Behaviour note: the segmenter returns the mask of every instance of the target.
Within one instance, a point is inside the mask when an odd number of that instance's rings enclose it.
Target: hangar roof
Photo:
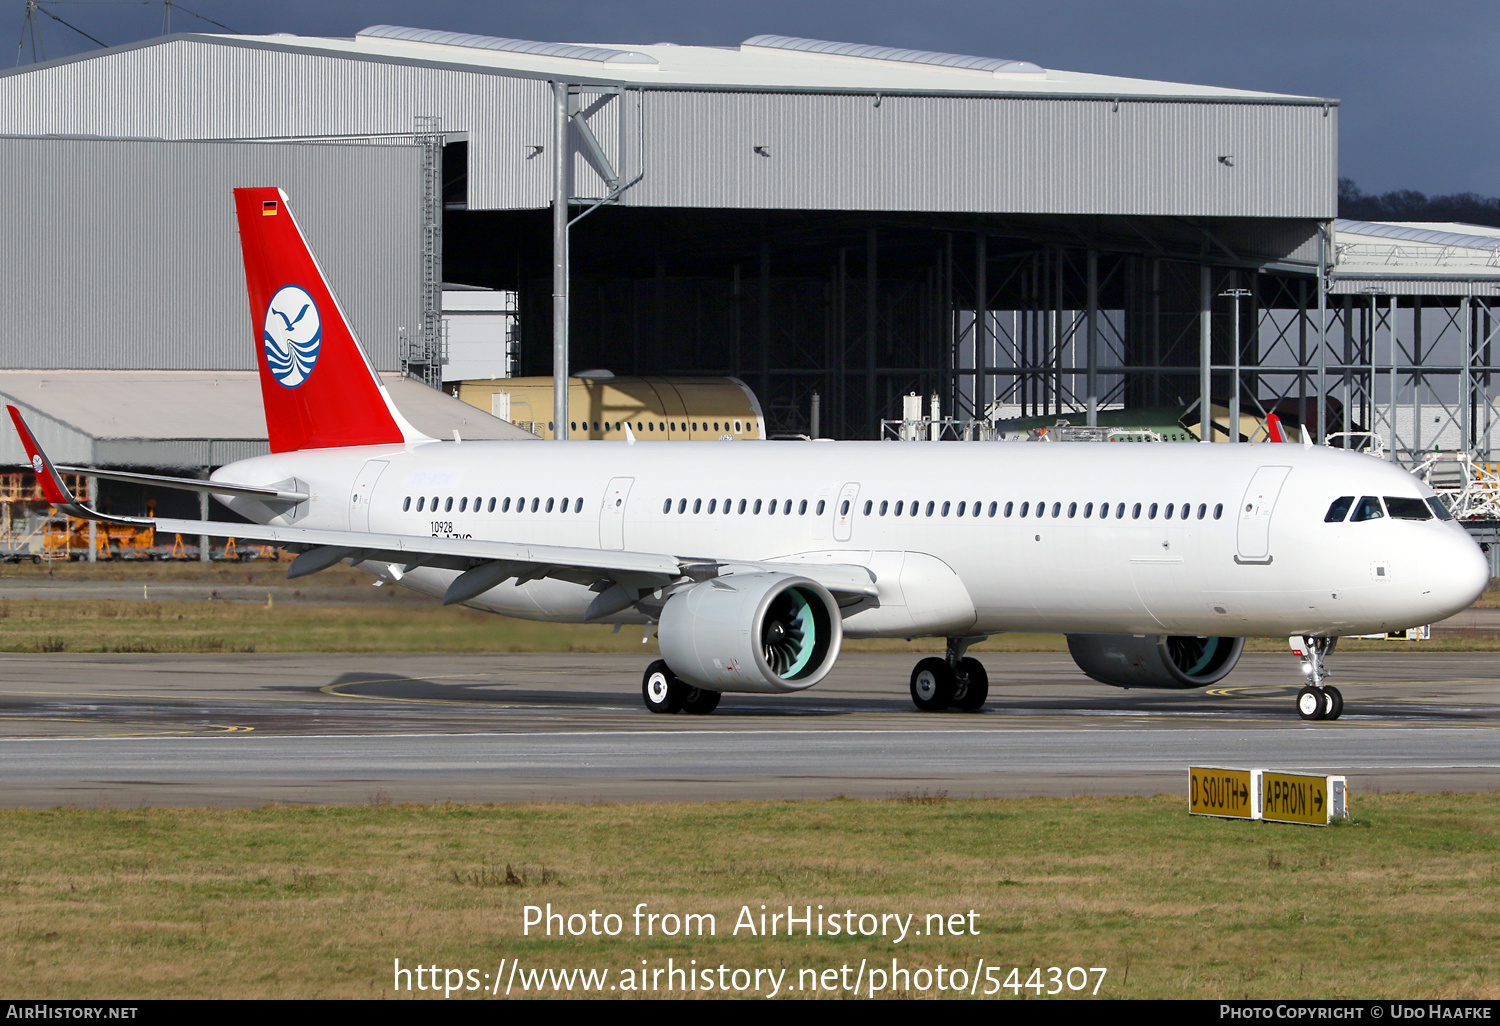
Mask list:
[[[1335,222],[1334,248],[1336,257],[1330,278],[1330,291],[1338,295],[1367,293],[1439,295],[1472,293],[1486,295],[1500,294],[1500,228],[1445,222],[1370,222],[1338,218]]]
[[[703,88],[871,90],[1133,98],[1239,100],[1256,102],[1337,103],[1320,98],[1046,69],[1031,62],[768,35],[753,36],[737,46],[684,46],[673,44],[546,43],[376,24],[363,30],[353,38],[296,36],[288,34],[261,36],[205,36],[201,38],[361,57],[491,69],[501,73],[598,78],[634,85]]]
[[[60,463],[104,467],[188,467],[218,466],[269,451],[257,371],[232,371],[0,370],[0,398],[20,408],[51,458]],[[398,373],[382,377],[398,408],[414,427],[435,438],[450,439],[455,429],[468,439],[535,438],[530,433]],[[0,432],[0,464],[25,464],[25,458],[14,432]]]

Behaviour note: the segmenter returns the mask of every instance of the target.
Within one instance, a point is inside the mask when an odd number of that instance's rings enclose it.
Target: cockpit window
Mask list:
[[[1436,517],[1441,520],[1453,520],[1454,518],[1449,510],[1437,496],[1432,496],[1425,500],[1427,504],[1432,510]]]
[[[1425,502],[1420,499],[1414,498],[1385,496],[1384,501],[1388,512],[1391,517],[1396,519],[1419,520],[1432,519],[1432,513]]]
[[[1332,523],[1343,522],[1354,501],[1354,496],[1341,496],[1332,502],[1325,517],[1325,522]]]
[[[1379,498],[1372,496],[1365,496],[1360,499],[1349,522],[1359,522],[1382,518],[1384,513],[1381,507]]]

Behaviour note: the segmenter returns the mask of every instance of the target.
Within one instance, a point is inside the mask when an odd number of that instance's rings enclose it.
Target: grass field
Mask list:
[[[406,604],[388,607],[371,603],[343,604],[272,599],[269,605],[219,601],[147,601],[131,599],[0,599],[0,652],[138,652],[142,653],[285,652],[367,653],[372,652],[514,653],[529,652],[656,652],[656,640],[642,646],[643,627],[625,627],[615,634],[609,626],[554,624],[512,619],[458,607]],[[1339,651],[1398,651],[1403,652],[1500,651],[1500,635],[1438,631],[1430,642],[1419,643],[1340,640]],[[1068,647],[1062,634],[1000,634],[971,649],[975,652],[1066,652]],[[843,650],[851,652],[943,652],[943,639],[846,640]],[[1251,639],[1246,651],[1286,652],[1284,639]]]
[[[4,946],[0,991],[24,997],[391,997],[394,961],[494,973],[504,958],[526,971],[549,968],[629,969],[697,959],[700,966],[785,968],[794,994],[801,970],[869,966],[1017,967],[1022,984],[1034,968],[1106,967],[1100,997],[1500,997],[1500,795],[1354,795],[1352,823],[1319,829],[1189,818],[1178,797],[955,801],[933,793],[886,800],[623,805],[389,806],[239,810],[82,810],[0,811],[6,861],[0,877]],[[758,918],[761,905],[906,915],[919,931],[930,914],[976,914],[977,936],[837,937],[731,935],[743,905]],[[555,911],[622,915],[625,931],[617,938],[521,936],[523,905],[550,903]],[[639,901],[658,913],[712,913],[715,937],[634,937],[630,914]]]

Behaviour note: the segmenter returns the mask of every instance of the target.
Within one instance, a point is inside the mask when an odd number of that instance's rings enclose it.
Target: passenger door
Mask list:
[[[1269,543],[1269,531],[1272,515],[1277,499],[1291,468],[1286,466],[1266,466],[1256,470],[1240,504],[1238,517],[1236,561],[1240,563],[1270,563],[1272,559]]]
[[[849,541],[852,533],[852,522],[856,512],[856,501],[861,486],[857,483],[846,483],[842,488],[838,497],[833,506],[834,537],[836,541]]]
[[[388,467],[388,461],[380,460],[368,460],[357,475],[351,494],[349,509],[349,529],[355,531],[370,531],[370,504],[375,484],[381,474]]]
[[[599,528],[600,548],[620,550],[624,548],[624,524],[629,492],[633,484],[633,480],[630,476],[611,479],[607,488],[600,514]]]

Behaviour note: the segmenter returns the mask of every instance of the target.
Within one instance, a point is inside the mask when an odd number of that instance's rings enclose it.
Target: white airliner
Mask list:
[[[1489,582],[1486,558],[1428,488],[1399,468],[1361,454],[1292,444],[1109,444],[802,442],[562,442],[433,440],[415,431],[395,408],[364,354],[278,188],[234,190],[272,454],[224,466],[207,483],[69,467],[63,470],[209,492],[255,524],[129,518],[167,533],[238,537],[296,550],[289,577],[348,562],[392,583],[508,616],[549,621],[656,624],[662,657],[646,670],[642,694],[652,712],[711,712],[724,692],[783,693],[811,688],[834,666],[844,637],[946,637],[948,656],[918,661],[909,684],[919,710],[979,710],[989,692],[984,667],[964,651],[985,636],[1008,631],[1062,632],[1080,669],[1098,681],[1124,687],[1195,688],[1218,682],[1235,666],[1247,636],[1287,636],[1307,681],[1296,700],[1304,719],[1338,718],[1343,698],[1325,679],[1324,659],[1339,636],[1390,630],[1439,620],[1467,607]],[[76,502],[12,406],[11,414],[50,501],[78,516],[120,522]]]

